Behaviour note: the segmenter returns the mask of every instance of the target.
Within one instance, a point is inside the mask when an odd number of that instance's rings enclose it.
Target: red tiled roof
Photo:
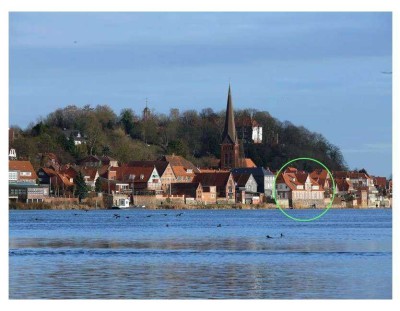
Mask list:
[[[295,174],[291,173],[284,173],[279,176],[282,176],[283,180],[288,187],[292,190],[297,190],[297,186],[302,185],[297,179]]]
[[[202,168],[200,171],[200,173],[209,173],[222,172],[226,172],[224,173],[228,172],[229,174],[230,170],[220,169],[216,169]]]
[[[338,191],[348,191],[352,189],[352,184],[349,180],[343,179],[337,178],[339,179],[335,179],[335,182],[337,186]]]
[[[74,183],[70,181],[68,177],[62,174],[58,174],[57,172],[58,181],[59,179],[63,184],[64,182],[64,185],[69,187],[74,185]]]
[[[329,179],[328,183],[331,184],[330,176],[329,176],[328,172],[324,169],[315,169],[314,171],[310,173],[310,177],[316,181],[317,181],[320,186],[324,187],[326,180]]]
[[[174,195],[183,195],[192,197],[196,197],[196,191],[200,185],[201,188],[201,186],[199,182],[190,182],[188,183],[172,183],[171,186],[171,193]]]
[[[350,171],[333,171],[332,173],[335,179],[336,178],[341,178],[362,179],[368,179],[370,178],[367,174],[363,173],[356,172]]]
[[[173,170],[175,176],[178,177],[178,176],[191,177],[193,178],[195,176],[195,172],[190,168],[188,169],[193,171],[189,172],[187,168],[186,168],[182,166],[172,166],[172,170]]]
[[[169,164],[168,162],[164,161],[153,161],[147,160],[149,161],[132,161],[125,165],[128,166],[134,167],[137,166],[149,167],[153,167],[155,166],[159,175],[162,176],[164,173]]]
[[[31,176],[23,176],[23,179],[30,179],[35,180],[38,178],[34,169],[30,161],[20,161],[16,160],[14,161],[9,161],[9,171],[10,171],[31,172]]]
[[[194,173],[198,173],[199,171],[199,169],[189,161],[184,158],[180,156],[172,155],[167,155],[163,157],[162,160],[163,161],[169,162],[173,170],[175,166],[178,166],[184,168],[185,170],[188,169],[192,169]]]
[[[310,175],[308,173],[302,172],[298,172],[296,173],[282,173],[278,176],[277,181],[277,183],[284,183],[292,190],[305,190],[303,189],[297,189],[297,186],[302,185],[304,185],[307,179]],[[310,181],[312,185],[317,186],[319,186],[319,190],[323,190],[320,184],[315,180],[310,177]]]
[[[210,172],[200,173],[196,174],[193,180],[193,182],[199,182],[203,185],[206,186],[210,186],[225,187],[228,181],[231,174],[230,172],[222,171],[218,171],[216,172]]]
[[[116,179],[122,181],[130,181],[130,182],[134,181],[129,178],[134,175],[135,176],[134,178],[135,185],[135,187],[137,182],[143,182],[147,183],[151,177],[154,167],[148,166],[141,167],[137,166],[133,167],[125,166],[121,166],[123,167],[111,167],[110,170],[116,172]]]
[[[373,180],[374,185],[377,186],[381,187],[382,188],[386,188],[386,186],[387,182],[386,177],[374,177]]]
[[[64,167],[58,171],[62,174],[69,176],[71,178],[75,178],[77,176],[77,172],[73,167],[69,166],[70,167]]]
[[[248,158],[246,158],[242,161],[245,163],[243,163],[245,168],[249,168],[256,167],[256,166],[252,159]]]
[[[296,168],[292,167],[287,167],[284,172],[289,173],[296,173],[298,170]]]

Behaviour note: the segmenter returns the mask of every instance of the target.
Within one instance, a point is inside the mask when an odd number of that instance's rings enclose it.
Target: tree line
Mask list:
[[[216,112],[211,108],[203,109],[199,112],[195,110],[188,110],[181,112],[175,108],[166,114],[152,112],[145,116],[136,114],[132,108],[123,109],[118,116],[108,105],[89,106],[79,107],[72,105],[54,111],[35,123],[31,123],[25,130],[13,125],[16,136],[11,146],[16,149],[18,157],[28,159],[37,167],[41,166],[39,154],[50,152],[56,154],[62,163],[71,163],[90,155],[108,155],[122,162],[141,160],[156,159],[163,155],[174,153],[185,157],[200,167],[211,167],[220,156],[220,145],[225,119],[225,111]],[[257,166],[269,167],[274,170],[279,169],[285,162],[297,157],[313,157],[324,163],[329,169],[340,170],[348,168],[339,148],[331,143],[321,134],[310,131],[302,126],[296,126],[287,121],[282,122],[273,117],[267,112],[254,109],[244,109],[235,111],[236,124],[239,125],[250,119],[256,121],[263,129],[263,139],[261,144],[244,143],[243,148],[245,156],[251,158]],[[75,145],[74,141],[77,131],[86,140],[85,144]],[[313,163],[309,163],[309,168],[313,168]]]

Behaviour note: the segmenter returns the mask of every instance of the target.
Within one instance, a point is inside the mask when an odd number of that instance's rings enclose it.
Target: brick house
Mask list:
[[[40,184],[45,185],[49,185],[50,191],[56,195],[73,195],[73,191],[74,185],[73,178],[65,174],[58,171],[58,172],[52,169],[43,167],[38,170],[37,173]]]
[[[280,199],[289,199],[289,206],[300,208],[315,207],[324,207],[324,190],[320,184],[316,181],[310,177],[310,174],[303,172],[296,171],[296,173],[290,172],[285,171],[278,176],[276,184],[277,190],[277,197]]]
[[[125,189],[134,189],[136,195],[145,192],[150,193],[158,193],[162,192],[161,185],[161,180],[158,172],[155,166],[123,166],[121,167],[113,167],[109,168],[108,172],[108,176],[110,180],[114,180],[120,182],[122,186],[124,184],[129,186]]]
[[[37,181],[38,177],[30,161],[16,161],[9,161],[9,200],[14,200],[28,203],[33,202],[41,202],[49,196],[49,186],[41,186],[37,185]]]
[[[217,199],[221,199],[226,200],[230,202],[235,202],[236,193],[235,190],[235,182],[232,174],[228,171],[214,171],[208,172],[197,173],[193,181],[194,182],[200,182],[204,186],[216,186]]]
[[[150,167],[155,167],[160,177],[162,190],[166,193],[169,193],[169,191],[171,183],[172,183],[176,182],[176,178],[173,170],[170,163],[166,161],[131,161],[125,166]]]
[[[194,203],[215,204],[216,202],[216,186],[202,186],[202,184],[198,182],[192,182],[186,183],[175,183],[171,184],[171,195],[177,197],[183,197],[185,203],[188,204]]]
[[[196,174],[200,172],[200,171],[194,164],[182,157],[172,154],[174,155],[167,155],[162,157],[161,160],[162,161],[169,163],[174,175],[176,183],[177,182],[192,182]]]
[[[9,161],[9,183],[23,183],[36,184],[36,180],[38,179],[37,175],[30,161],[21,161],[16,160],[12,161]]]
[[[361,194],[361,189],[364,196],[365,189],[367,192],[367,205],[371,204],[372,205],[379,203],[379,196],[378,198],[379,192],[375,186],[372,177],[365,173],[354,171],[333,171],[333,176],[334,174],[335,179],[345,179],[349,180],[352,184],[354,189],[357,193],[358,198]],[[365,200],[363,198],[363,205]]]

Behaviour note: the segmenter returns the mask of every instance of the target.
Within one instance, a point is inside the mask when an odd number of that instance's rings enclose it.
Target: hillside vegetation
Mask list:
[[[11,147],[16,149],[18,157],[31,160],[36,168],[40,166],[40,158],[37,154],[48,152],[55,153],[62,163],[72,163],[90,154],[111,156],[122,162],[127,162],[131,160],[141,160],[156,159],[162,155],[174,153],[185,157],[202,167],[210,167],[220,155],[220,144],[225,118],[225,111],[217,112],[210,108],[204,109],[199,112],[192,110],[181,112],[177,109],[172,109],[168,115],[153,113],[145,120],[131,109],[123,109],[118,116],[109,106],[99,105],[94,108],[87,106],[81,108],[73,106],[58,109],[36,123],[33,123],[23,130],[13,125],[16,135]],[[346,165],[341,152],[337,146],[331,144],[320,134],[312,132],[301,126],[296,126],[287,121],[281,122],[271,116],[268,112],[247,109],[236,111],[235,115],[236,123],[251,116],[263,129],[263,142],[259,144],[244,144],[245,156],[253,159],[257,166],[269,167],[275,170],[280,168],[286,161],[298,157],[312,157],[321,161],[328,167],[335,170],[345,169]],[[75,146],[72,135],[67,135],[71,130],[78,131],[86,140],[86,144]],[[312,167],[314,163],[305,164]]]

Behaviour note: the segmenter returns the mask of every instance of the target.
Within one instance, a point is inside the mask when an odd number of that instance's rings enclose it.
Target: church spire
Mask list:
[[[235,144],[238,142],[237,139],[236,129],[235,127],[234,114],[232,101],[231,94],[231,87],[229,83],[228,95],[227,104],[225,124],[224,130],[222,138],[222,142],[229,142]]]

